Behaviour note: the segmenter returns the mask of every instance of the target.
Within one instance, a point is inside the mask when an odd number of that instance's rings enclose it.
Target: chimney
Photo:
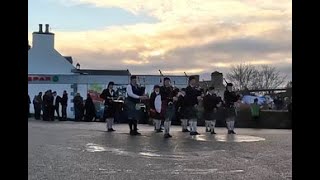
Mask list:
[[[45,33],[49,33],[49,24],[45,24],[45,29],[46,27],[45,32]]]
[[[43,33],[42,26],[42,24],[39,24],[39,33]]]

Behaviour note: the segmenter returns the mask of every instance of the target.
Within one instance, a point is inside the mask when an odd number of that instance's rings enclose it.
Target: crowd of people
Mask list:
[[[217,119],[222,116],[225,118],[226,126],[228,130],[228,134],[235,134],[234,127],[237,110],[236,105],[241,97],[232,90],[232,84],[228,82],[224,96],[224,100],[216,94],[219,94],[214,87],[209,87],[206,92],[198,86],[194,76],[189,76],[189,83],[187,87],[179,89],[172,86],[170,78],[164,78],[163,85],[155,85],[149,98],[145,93],[145,88],[140,86],[137,82],[137,76],[131,76],[130,81],[126,88],[127,96],[123,102],[127,120],[129,125],[130,135],[139,135],[137,126],[140,118],[139,114],[142,108],[148,107],[147,109],[149,116],[153,120],[156,133],[163,132],[165,138],[173,137],[170,133],[170,128],[173,118],[181,120],[182,132],[188,132],[192,135],[199,135],[197,128],[197,123],[200,119],[205,121],[206,131],[215,134],[214,130]],[[33,100],[35,119],[40,119],[41,110],[43,121],[54,121],[56,112],[58,120],[63,121],[67,120],[68,93],[64,91],[61,98],[55,91],[49,90],[42,95],[42,92],[35,96]],[[100,96],[104,101],[104,108],[103,119],[106,123],[106,127],[109,132],[115,131],[113,128],[116,108],[114,103],[119,100],[113,88],[115,82],[109,82],[107,88],[102,91]],[[85,101],[77,92],[73,100],[74,105],[75,121],[93,121],[96,117],[96,109],[89,93]],[[60,115],[60,105],[62,106]]]
[[[54,121],[56,112],[58,120],[62,121],[66,121],[67,119],[67,109],[68,95],[66,91],[64,91],[62,97],[58,95],[56,91],[48,90],[42,94],[42,92],[39,92],[38,95],[35,95],[32,102],[34,107],[34,115],[35,119],[40,120],[41,118],[41,110],[42,112],[42,119],[45,121]],[[29,96],[29,108],[30,106],[31,102]],[[61,114],[60,111],[60,104],[61,106]]]

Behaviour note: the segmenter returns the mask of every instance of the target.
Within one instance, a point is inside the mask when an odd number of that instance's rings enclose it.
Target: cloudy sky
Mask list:
[[[256,65],[268,64],[276,67],[291,79],[292,69],[292,2],[288,0],[147,0],[29,0],[28,30],[29,42],[32,43],[32,32],[38,31],[38,24],[50,24],[51,31],[55,33],[55,48],[64,55],[71,55],[75,62],[80,62],[81,68],[96,69],[128,69],[135,74],[157,74],[160,68],[164,74],[200,74],[202,79],[209,79],[210,73],[217,70],[225,74],[232,65],[244,62]]]

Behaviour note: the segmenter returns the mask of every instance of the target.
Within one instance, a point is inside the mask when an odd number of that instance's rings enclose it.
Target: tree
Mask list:
[[[234,88],[242,90],[247,88],[250,89],[251,89],[253,85],[254,85],[252,80],[256,78],[258,74],[258,72],[256,68],[252,65],[244,63],[242,63],[231,67],[231,72],[226,74],[226,76],[229,81],[233,83],[234,87]]]
[[[254,79],[255,82],[253,83],[257,86],[254,88],[263,89],[274,89],[280,87],[285,82],[286,76],[281,75],[281,73],[280,72],[275,69],[277,68],[267,65],[262,65],[259,70],[258,72],[258,76]]]
[[[244,63],[242,63],[231,67],[231,71],[226,76],[229,81],[233,83],[235,88],[242,90],[247,89],[272,89],[277,88],[283,84],[286,78],[286,76],[282,76],[279,71],[276,70],[276,68],[268,65],[263,65],[258,68],[252,65]]]

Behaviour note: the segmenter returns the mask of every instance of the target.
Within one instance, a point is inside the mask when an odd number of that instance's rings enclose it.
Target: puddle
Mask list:
[[[243,170],[231,170],[229,171],[220,171],[216,173],[241,173],[245,171]]]
[[[244,172],[244,170],[232,170],[228,172],[232,173],[235,173]]]
[[[161,155],[155,153],[145,152],[140,152],[139,154],[144,156],[153,157],[161,157]]]
[[[191,139],[198,141],[209,141],[207,140],[205,135],[198,135],[196,136],[192,136]]]
[[[264,138],[254,136],[240,135],[215,135],[215,137],[214,137],[216,141],[223,142],[252,142],[263,141],[266,139]]]
[[[103,152],[107,150],[105,148],[100,146],[96,144],[90,143],[89,143],[85,146],[87,146],[86,149],[88,152]]]
[[[70,150],[81,151],[81,150],[82,149],[78,148],[67,147],[66,149]]]

